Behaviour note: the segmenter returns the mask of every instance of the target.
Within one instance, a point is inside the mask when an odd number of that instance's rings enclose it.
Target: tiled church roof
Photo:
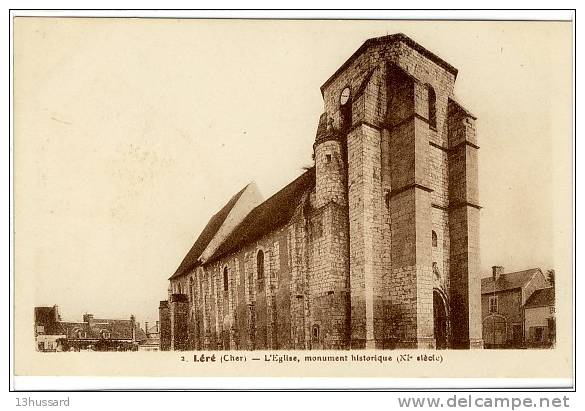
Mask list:
[[[268,199],[253,209],[225,240],[207,262],[211,262],[223,256],[240,248],[244,245],[256,240],[279,227],[283,226],[291,220],[295,210],[299,204],[304,193],[315,185],[315,169],[312,167],[292,182]]]
[[[231,198],[220,211],[213,215],[197,239],[194,244],[181,263],[173,275],[168,279],[172,279],[183,275],[197,265],[200,256],[222,225],[242,194],[245,190],[247,186],[246,186]]]

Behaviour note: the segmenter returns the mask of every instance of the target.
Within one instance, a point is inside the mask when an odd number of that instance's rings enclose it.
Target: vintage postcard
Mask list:
[[[21,376],[146,376],[476,378],[546,379],[569,385],[573,375],[572,145],[573,29],[572,21],[271,20],[172,18],[19,17],[13,19],[13,76],[14,280],[15,373]]]

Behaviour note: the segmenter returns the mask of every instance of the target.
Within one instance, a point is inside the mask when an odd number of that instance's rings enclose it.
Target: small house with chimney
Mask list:
[[[537,290],[532,294],[526,303],[524,309],[524,326],[527,346],[534,348],[548,348],[554,346],[556,342],[555,294],[555,287],[549,287],[543,289]]]
[[[504,273],[504,266],[492,266],[492,276],[481,279],[482,332],[485,348],[502,348],[506,347],[517,348],[524,346],[526,333],[525,328],[524,307],[535,291],[551,287],[540,267],[516,272]]]

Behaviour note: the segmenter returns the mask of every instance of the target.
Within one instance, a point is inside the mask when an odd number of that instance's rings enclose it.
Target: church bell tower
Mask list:
[[[481,347],[480,275],[479,270],[479,215],[475,118],[456,101],[453,90],[458,70],[402,33],[367,40],[321,87],[326,112],[321,116],[315,145],[316,183],[316,204],[338,203],[346,224],[348,257],[344,273],[349,311],[348,345],[352,348],[458,348]],[[341,291],[344,282],[340,272],[334,271]]]

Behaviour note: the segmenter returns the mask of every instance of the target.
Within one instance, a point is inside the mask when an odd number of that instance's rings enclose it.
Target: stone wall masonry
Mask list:
[[[167,351],[171,349],[171,325],[169,305],[167,300],[159,302],[159,312],[160,334],[160,351]]]
[[[433,191],[431,195],[432,204],[447,208],[449,204],[449,171],[448,154],[446,150],[443,150],[432,145],[429,145],[429,186]]]
[[[474,126],[474,119],[454,103],[450,101],[449,110],[449,189],[450,277],[452,346],[460,348],[481,347],[481,280],[479,254],[479,223],[477,157],[476,136]]]
[[[381,172],[381,139],[380,132],[374,128],[364,124],[353,129],[347,137],[348,145],[348,164],[350,249],[350,272],[352,319],[352,346],[375,347],[374,330],[374,301],[382,298],[379,279],[382,275],[381,255],[377,250],[381,241],[382,203]],[[383,314],[378,310],[377,315]]]
[[[431,215],[429,147],[429,126],[424,118],[426,107],[419,102],[427,96],[427,89],[422,87],[418,81],[412,81],[397,73],[394,77],[405,79],[401,87],[410,87],[412,92],[402,92],[394,97],[394,101],[404,107],[411,107],[412,113],[404,112],[395,121],[401,121],[390,130],[390,173],[392,190],[390,194],[391,256],[391,314],[396,342],[400,346],[428,347],[433,345],[433,280],[431,254],[431,236],[432,228]]]
[[[236,349],[249,349],[249,336],[247,331],[249,324],[249,295],[247,289],[247,285],[245,265],[245,255],[239,254],[233,259],[235,260],[237,280],[236,291],[237,298],[234,310],[236,318],[234,322],[235,328],[235,337],[234,335]]]
[[[266,291],[266,286],[268,271],[266,266],[267,258],[267,254],[264,249],[264,262],[265,266],[264,271],[264,279],[259,279],[257,274],[259,265],[255,264],[255,276],[256,286],[254,290],[255,294],[255,319],[256,317],[255,326],[255,348],[260,350],[265,349],[269,349],[269,336],[268,305],[268,297]],[[258,250],[254,252],[255,256],[259,250]],[[256,258],[254,258],[254,262],[256,263]]]
[[[428,192],[413,187],[396,195],[390,201],[392,240],[392,267],[390,293],[392,308],[391,314],[396,344],[405,347],[424,347],[432,345],[433,327],[433,315],[432,296],[433,284],[430,257],[431,239],[430,241],[431,225],[429,209],[430,201]]]
[[[255,280],[256,277],[255,272],[255,261],[256,255],[250,251],[243,251],[244,270],[243,270],[245,281],[244,286],[244,290],[246,297],[246,305],[244,309],[246,318],[245,327],[241,334],[247,348],[251,350],[255,349],[256,323],[256,306],[255,291],[256,287]]]
[[[318,144],[315,148],[316,183],[315,208],[319,208],[332,201],[342,205],[346,203],[346,192],[345,163],[340,142],[336,140],[329,140]]]
[[[392,318],[391,280],[392,276],[392,260],[391,256],[392,238],[390,204],[392,189],[391,176],[390,133],[387,129],[383,129],[381,135],[381,188],[382,198],[380,199],[382,203],[381,210],[381,241],[378,251],[381,255],[381,262],[382,266],[377,287],[380,291],[381,295],[376,310],[379,314],[375,323],[375,332],[377,341],[383,341],[378,345],[382,348],[391,348],[395,340],[394,330],[394,326]]]
[[[447,146],[447,120],[448,100],[453,94],[455,79],[454,75],[430,60],[421,55],[418,51],[400,42],[398,50],[397,64],[407,72],[419,81],[421,85],[429,85],[433,87],[436,97],[436,111],[437,125],[436,129],[438,132],[431,135],[433,142],[439,145]],[[426,108],[429,102],[424,98],[419,100],[419,105]]]
[[[363,143],[360,133],[362,129],[355,129],[347,136],[348,152],[348,182],[349,216],[350,262],[351,335],[352,347],[365,347],[366,335],[366,311],[364,238],[363,197],[362,193],[364,189],[363,184],[364,174]]]
[[[221,345],[219,340],[221,336],[220,333],[220,322],[219,318],[220,316],[218,304],[217,275],[217,265],[209,267],[209,269],[210,295],[211,306],[212,326],[212,346],[216,349],[220,349]]]
[[[433,280],[434,287],[443,290],[449,296],[449,251],[450,247],[449,234],[449,220],[448,211],[446,210],[433,207],[431,213],[432,229],[437,235],[437,246],[432,248],[431,258],[432,262],[436,262],[439,276],[437,278],[435,273],[433,273]]]
[[[395,51],[398,47],[397,43],[383,49],[377,48],[371,48],[358,57],[348,69],[338,75],[336,79],[323,90],[323,95],[325,110],[334,121],[335,126],[339,128],[340,123],[339,100],[342,90],[346,87],[350,87],[353,94],[356,93],[360,86],[371,71],[383,69],[386,60],[396,60]]]
[[[318,234],[310,237],[310,272],[308,280],[308,290],[310,313],[307,319],[311,333],[310,344],[312,349],[345,348],[348,343],[349,317],[348,313],[349,305],[348,263],[347,208],[334,202],[330,202],[321,208],[313,211],[310,218],[313,225],[317,220],[322,228]]]
[[[414,183],[420,186],[428,192],[432,191],[431,184],[429,153],[430,149],[429,140],[429,127],[427,122],[415,116],[414,121],[414,171]],[[430,212],[430,209],[426,211]]]
[[[266,349],[291,346],[290,283],[290,272],[287,254],[288,254],[287,229],[282,229],[274,232],[239,251],[211,264],[200,267],[194,272],[173,281],[172,287],[183,289],[183,285],[191,277],[198,291],[190,294],[189,306],[192,313],[189,318],[191,347],[205,346],[209,349]],[[256,262],[256,257],[259,250],[264,251],[264,280],[259,281],[257,277],[258,269]],[[228,290],[224,291],[223,270],[228,267]],[[193,323],[197,320],[197,316],[201,318],[201,327]]]
[[[417,346],[420,348],[430,348],[434,347],[434,326],[433,303],[433,279],[431,255],[431,235],[432,229],[430,193],[426,190],[414,188],[415,204],[416,250],[416,273],[417,295],[416,307],[417,323]]]
[[[189,308],[188,303],[188,297],[184,294],[172,294],[169,302],[171,329],[171,350],[187,350],[188,334],[187,329]]]
[[[308,253],[306,241],[305,222],[303,216],[299,213],[294,218],[288,229],[289,234],[288,239],[288,243],[290,250],[290,262],[289,266],[291,271],[290,295],[291,313],[291,337],[294,349],[302,349],[306,348],[308,339],[306,319],[308,308],[307,294],[308,290],[307,285],[307,263]]]
[[[447,146],[447,124],[445,120],[447,118],[448,100],[453,94],[455,79],[454,75],[423,55],[418,51],[401,42],[387,44],[371,47],[358,57],[323,90],[323,95],[326,112],[335,119],[335,125],[339,126],[339,97],[343,89],[349,86],[354,94],[371,70],[382,70],[385,64],[389,62],[396,64],[411,76],[417,79],[421,85],[428,84],[432,86],[435,91],[437,99],[437,133],[433,135],[433,142]],[[421,99],[419,104],[425,104]]]
[[[352,85],[352,123],[357,124],[363,122],[374,125],[379,126],[382,118],[383,120],[386,107],[386,95],[385,78],[384,73],[385,69],[382,63],[370,69],[360,80],[362,82]]]

